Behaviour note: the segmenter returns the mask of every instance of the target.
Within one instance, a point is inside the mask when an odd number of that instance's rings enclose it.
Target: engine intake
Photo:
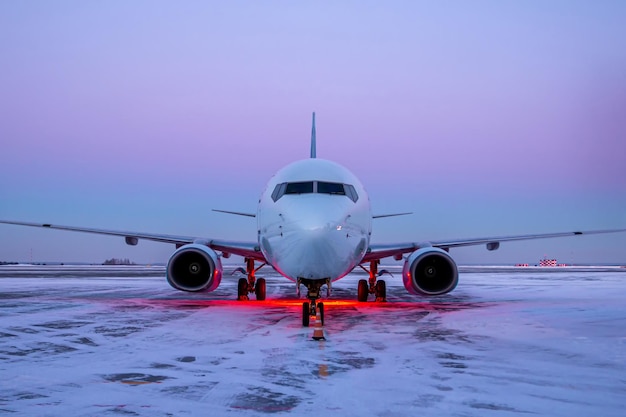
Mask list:
[[[442,249],[429,247],[414,251],[405,262],[403,269],[403,283],[408,292],[418,295],[438,295],[447,293],[453,290],[456,286],[458,282],[458,270],[456,264],[449,254]]]
[[[167,280],[170,285],[178,290],[194,292],[201,291],[205,291],[209,292],[214,290],[219,286],[222,276],[222,267],[220,259],[216,252],[206,246],[198,244],[190,244],[179,247],[170,258],[167,267]]]

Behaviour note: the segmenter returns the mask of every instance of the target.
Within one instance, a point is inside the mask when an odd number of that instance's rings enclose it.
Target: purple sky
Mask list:
[[[0,218],[6,219],[248,240],[256,238],[254,220],[209,212],[213,208],[255,212],[258,197],[270,176],[285,164],[308,156],[311,112],[317,111],[318,156],[339,162],[353,171],[368,189],[375,213],[413,211],[415,215],[375,221],[373,237],[376,242],[404,241],[626,227],[626,1],[478,1],[214,2],[204,1],[166,2],[151,1],[0,1]],[[0,225],[0,260],[37,260],[100,262],[109,257],[127,257],[138,262],[165,262],[174,248],[144,241],[137,247],[126,246],[122,239]],[[626,262],[626,234],[617,235],[503,244],[497,253],[478,248],[454,250],[453,255],[460,263],[535,262],[545,254],[565,262]]]

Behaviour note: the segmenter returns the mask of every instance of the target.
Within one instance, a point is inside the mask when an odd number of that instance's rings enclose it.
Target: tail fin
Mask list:
[[[313,112],[312,115],[312,124],[311,139],[311,143],[310,158],[316,158],[316,139],[315,118],[315,112]]]

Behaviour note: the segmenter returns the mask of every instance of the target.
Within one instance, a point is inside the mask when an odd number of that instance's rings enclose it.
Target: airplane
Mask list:
[[[402,278],[404,286],[410,294],[425,296],[434,296],[448,293],[457,286],[459,273],[456,263],[448,253],[451,248],[484,244],[489,251],[497,250],[502,242],[592,234],[624,232],[626,229],[580,231],[386,244],[370,243],[373,219],[410,214],[400,213],[373,215],[366,190],[356,176],[340,164],[317,157],[315,116],[313,112],[309,158],[294,162],[281,169],[270,179],[261,195],[256,213],[213,210],[234,215],[257,217],[257,240],[253,242],[238,242],[211,238],[145,233],[4,220],[0,223],[90,233],[123,237],[128,245],[137,245],[140,239],[173,244],[177,247],[166,265],[166,279],[174,289],[191,292],[214,291],[221,283],[223,271],[221,260],[234,254],[244,258],[246,268],[237,269],[248,276],[238,280],[238,300],[246,300],[252,292],[260,302],[266,298],[266,282],[264,278],[256,278],[256,272],[268,264],[286,278],[295,282],[298,298],[302,284],[307,290],[306,300],[302,305],[302,326],[309,326],[310,318],[319,312],[323,322],[324,306],[320,300],[322,287],[326,286],[327,298],[331,295],[332,283],[347,275],[357,266],[369,273],[369,280],[360,279],[357,288],[357,300],[365,303],[372,294],[378,302],[386,302],[386,285],[384,280],[378,278],[387,271],[377,269],[382,258],[392,257],[399,261],[404,259]]]

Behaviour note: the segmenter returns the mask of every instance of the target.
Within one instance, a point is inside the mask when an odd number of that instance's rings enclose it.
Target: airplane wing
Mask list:
[[[57,225],[46,223],[20,222],[14,221],[0,220],[0,223],[23,226],[37,227],[61,230],[80,232],[113,236],[124,237],[127,244],[136,246],[138,239],[174,244],[178,246],[194,243],[202,243],[215,250],[220,251],[226,254],[233,254],[251,258],[261,261],[266,261],[257,243],[247,242],[235,242],[224,240],[216,240],[199,237],[148,233],[91,228],[69,226]]]
[[[372,244],[362,261],[367,262],[392,256],[397,258],[403,255],[424,247],[434,247],[446,250],[457,247],[480,245],[485,244],[488,250],[493,250],[498,249],[500,242],[528,240],[572,236],[626,232],[626,229],[608,229],[606,230],[578,231],[540,234],[516,235],[508,236],[488,237],[465,239],[457,239],[422,242],[412,242],[396,244]]]

